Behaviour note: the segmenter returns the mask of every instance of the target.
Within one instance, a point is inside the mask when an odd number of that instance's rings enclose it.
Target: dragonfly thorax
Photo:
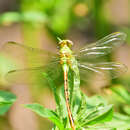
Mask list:
[[[60,52],[59,50],[60,54],[59,52],[60,57],[60,61],[62,61],[59,63],[64,64],[69,64],[71,60],[71,59],[73,56],[72,57],[72,52],[69,46],[68,45],[68,40],[63,40],[60,47]]]

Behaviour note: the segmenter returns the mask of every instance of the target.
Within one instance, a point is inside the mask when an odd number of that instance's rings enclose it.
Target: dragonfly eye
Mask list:
[[[65,40],[67,41],[67,45],[70,49],[73,45],[73,42],[69,40]]]
[[[73,43],[72,41],[68,40],[63,40],[59,42],[60,49],[61,48],[65,46],[63,45],[67,45],[70,49],[72,47]]]

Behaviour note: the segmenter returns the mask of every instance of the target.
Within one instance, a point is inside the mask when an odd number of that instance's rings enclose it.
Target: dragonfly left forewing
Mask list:
[[[86,71],[86,73],[89,72],[93,72],[100,75],[105,75],[103,74],[107,75],[106,74],[109,76],[111,76],[111,78],[116,78],[120,76],[125,72],[127,71],[127,68],[124,64],[112,62],[104,62],[100,63],[96,63],[94,64],[86,63],[80,63],[78,64],[80,69],[82,70],[80,71]]]

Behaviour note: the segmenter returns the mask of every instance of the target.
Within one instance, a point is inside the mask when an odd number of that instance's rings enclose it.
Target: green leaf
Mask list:
[[[116,128],[111,128],[113,127],[108,126],[105,124],[97,124],[99,125],[95,125],[89,126],[88,125],[87,130],[116,130]]]
[[[107,126],[109,127],[109,126],[117,129],[118,130],[129,130],[130,128],[130,117],[128,116],[126,116],[122,114],[118,113],[114,113],[114,115],[112,121],[106,123]]]
[[[118,86],[112,87],[111,90],[123,99],[125,103],[130,104],[130,94],[123,86],[119,85]]]
[[[16,100],[16,96],[13,94],[9,92],[4,91],[0,91],[0,115],[6,114],[4,113],[7,112],[12,105]]]
[[[67,118],[68,120],[68,116],[66,104],[64,93],[64,85],[62,85],[58,91],[58,93],[60,100],[60,115],[58,115],[62,118],[61,119],[65,120],[63,121],[65,124],[66,126],[66,122],[68,122]]]
[[[12,105],[13,104],[0,104],[0,115],[4,115],[9,109]]]
[[[74,69],[73,78],[73,88],[71,90],[73,91],[69,93],[73,94],[72,95],[71,102],[71,108],[74,119],[76,115],[80,110],[82,102],[82,98],[81,100],[82,97],[80,89],[80,80],[79,69],[75,67]]]
[[[86,117],[85,116],[83,121],[82,119],[82,124],[79,125],[83,126],[92,125],[98,123],[102,123],[112,120],[113,112],[113,106],[111,105],[107,105],[109,106],[102,107],[98,106],[100,107],[96,106],[98,107],[94,110],[88,112],[90,113],[86,113],[86,116],[85,114]]]
[[[4,14],[0,16],[0,20],[1,24],[8,25],[9,25],[15,22],[19,22],[21,19],[21,17],[19,13],[15,12],[6,12],[8,13],[4,13]]]
[[[4,91],[0,91],[0,103],[12,103],[16,100],[16,96],[13,94],[9,92]]]
[[[45,73],[43,73],[43,75],[47,80],[50,87],[51,88],[55,98],[56,103],[58,106],[60,102],[59,99],[60,101],[59,97],[56,92],[56,86],[51,78]]]
[[[86,104],[87,102],[87,107],[94,107],[99,105],[106,106],[107,104],[106,100],[102,97],[98,95],[94,95],[96,96],[89,97],[85,96]]]
[[[40,12],[36,11],[28,11],[26,12],[25,12],[21,15],[23,16],[22,19],[24,21],[35,23],[35,22],[40,23],[41,23],[45,22],[47,18],[46,14],[43,13],[39,11]]]
[[[67,113],[65,100],[64,95],[64,86],[63,86],[59,89],[61,90],[57,92],[60,92],[57,94],[55,82],[54,84],[53,80],[49,77],[50,76],[45,73],[43,73],[43,75],[47,80],[50,87],[51,88],[54,95],[55,100],[56,104],[56,111],[60,118],[65,118]]]
[[[130,114],[130,106],[124,106],[123,108],[124,112],[128,114],[129,116]]]
[[[34,112],[43,117],[47,118],[53,122],[59,129],[63,129],[64,128],[63,124],[60,120],[56,113],[54,111],[44,108],[42,105],[38,104],[28,104],[24,105],[25,107],[30,109]]]

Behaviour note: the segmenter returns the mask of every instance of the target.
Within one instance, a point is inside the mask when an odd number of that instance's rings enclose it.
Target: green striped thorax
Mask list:
[[[70,62],[72,57],[72,53],[71,48],[73,44],[73,42],[69,40],[61,40],[59,43],[60,50],[59,50],[61,62],[59,62],[63,65],[64,64],[70,64]]]
[[[73,57],[73,53],[71,49],[73,45],[73,42],[69,40],[60,40],[59,44],[60,50],[59,49],[60,60],[60,64],[64,66],[69,66],[74,72],[76,68],[77,71],[77,62],[74,56]]]
[[[70,64],[71,66],[71,61],[73,58],[72,52],[71,48],[73,44],[73,42],[69,40],[60,40],[59,45],[60,51],[59,49],[60,61],[61,66],[62,64],[63,70],[67,70],[68,72],[69,68]]]

